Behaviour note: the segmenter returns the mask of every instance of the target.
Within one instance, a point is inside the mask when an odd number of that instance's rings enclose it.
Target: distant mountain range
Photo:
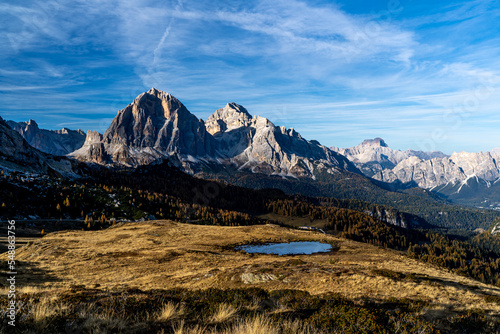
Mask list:
[[[65,128],[61,130],[51,130],[39,129],[38,124],[32,119],[27,122],[21,122],[7,121],[7,124],[14,130],[21,134],[26,141],[33,147],[43,152],[58,156],[64,156],[80,148],[84,144],[86,136],[82,130],[72,130]]]
[[[399,188],[418,187],[430,190],[452,200],[465,204],[469,204],[482,207],[500,208],[500,149],[494,149],[490,152],[469,153],[463,152],[447,155],[441,152],[425,152],[409,150],[403,151],[390,149],[386,143],[379,137],[372,140],[366,140],[358,146],[343,149],[334,147],[330,148],[345,156],[352,162],[366,175],[380,181],[391,184]]]
[[[214,112],[206,121],[196,118],[178,99],[167,93],[153,88],[135,98],[127,107],[119,111],[104,135],[94,131],[83,132],[66,129],[55,131],[40,129],[34,120],[19,123],[11,121],[3,122],[5,136],[12,138],[22,148],[17,150],[10,148],[3,140],[0,144],[0,152],[4,157],[0,164],[6,166],[6,161],[10,158],[10,169],[13,165],[12,159],[20,158],[18,166],[25,164],[36,170],[36,160],[45,171],[49,167],[63,172],[71,170],[70,163],[64,160],[68,167],[54,166],[52,155],[62,155],[83,162],[109,166],[135,167],[166,159],[185,172],[207,178],[214,178],[249,187],[276,187],[290,193],[299,192],[311,196],[334,196],[340,198],[356,198],[384,205],[397,205],[392,196],[387,196],[380,188],[400,192],[417,187],[431,191],[443,198],[465,204],[489,208],[500,208],[500,170],[497,161],[500,156],[500,149],[482,153],[455,153],[449,156],[441,152],[403,151],[390,149],[381,137],[366,141],[357,146],[349,148],[327,147],[314,140],[305,140],[296,130],[277,126],[264,117],[253,116],[241,105],[230,103]],[[435,200],[430,193],[419,191],[419,195]],[[35,152],[22,156],[21,152]],[[403,204],[399,209],[407,209]]]
[[[423,160],[429,160],[435,158],[444,158],[448,156],[441,152],[426,152],[410,150],[403,151],[399,150],[394,150],[388,147],[384,140],[380,138],[376,138],[374,139],[367,139],[357,146],[349,148],[343,148],[331,147],[331,149],[345,156],[351,161],[366,175],[372,177],[382,171],[387,169],[392,170],[401,162],[411,157],[416,157]]]

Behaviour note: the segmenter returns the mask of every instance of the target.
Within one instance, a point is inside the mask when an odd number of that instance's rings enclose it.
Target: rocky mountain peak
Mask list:
[[[402,166],[407,166],[409,162],[417,164],[422,160],[430,160],[434,158],[447,158],[448,156],[441,152],[427,152],[408,150],[405,151],[390,149],[382,138],[377,138],[365,140],[359,145],[349,148],[342,148],[332,147],[331,149],[345,156],[351,161],[367,176],[372,177],[380,172],[384,170],[392,170],[397,165],[402,163]]]
[[[477,176],[485,180],[490,181],[494,181],[500,177],[500,171],[497,164],[495,160],[489,152],[481,152],[475,153],[465,152],[455,153],[450,156],[450,161],[461,168],[466,176]]]
[[[158,94],[165,93],[165,92],[159,90],[154,87],[153,87],[145,93],[157,96]],[[166,94],[168,94],[167,92]]]
[[[103,143],[102,144],[103,135],[96,131],[87,130],[87,133],[85,142],[82,147],[75,151],[69,154],[68,156],[77,158],[82,155],[86,155],[88,159],[87,160],[88,162],[92,162],[100,164],[105,164],[109,162],[109,158],[107,154]]]
[[[490,152],[492,156],[496,159],[500,158],[500,148],[493,148]]]
[[[96,131],[88,130],[86,135],[86,139],[84,145],[87,145],[101,142],[103,137],[103,135]]]
[[[150,163],[158,159],[176,155],[180,161],[187,161],[195,159],[194,157],[206,157],[214,155],[215,148],[212,142],[213,138],[207,133],[203,122],[189,112],[185,106],[176,98],[170,94],[154,88],[150,90],[137,96],[127,107],[118,111],[116,116],[98,144],[98,134],[92,133],[87,145],[72,154],[77,159],[102,163],[119,163],[132,166]]]
[[[375,147],[388,147],[388,146],[382,138],[376,137],[378,138],[371,139],[367,139],[363,141],[360,145],[360,146]]]
[[[145,117],[149,116],[154,117],[161,117],[168,118],[178,111],[188,111],[179,100],[169,93],[152,88],[148,92],[140,94],[131,104],[124,109],[132,108],[132,113],[137,117]]]
[[[495,183],[500,177],[500,168],[492,154],[489,152],[480,152],[476,153],[466,152],[455,153],[450,156],[441,157],[437,156],[428,160],[424,159],[420,159],[414,156],[402,161],[393,168],[384,170],[373,177],[384,182],[393,182],[398,181],[404,183],[413,182],[423,188],[432,188],[447,185],[451,188],[457,187],[454,194],[458,194],[470,179],[480,180],[489,186],[489,182]]]
[[[250,118],[251,119],[252,117],[246,108],[245,108],[241,105],[238,104],[234,102],[231,102],[227,104],[226,105],[223,109],[227,110],[228,111],[233,111],[242,114],[246,117]]]
[[[4,167],[8,169],[15,170],[35,172],[39,173],[51,170],[63,173],[71,173],[71,162],[67,159],[54,159],[51,155],[41,152],[29,144],[18,131],[14,129],[8,123],[13,121],[6,122],[0,117],[0,167]]]
[[[166,136],[171,137],[173,130],[183,124],[200,122],[197,118],[189,112],[181,102],[170,94],[153,88],[147,92],[139,95],[133,102],[123,109],[118,112],[111,125],[104,134],[103,141],[108,144],[119,145],[124,145],[130,147],[147,147],[164,146],[164,141]],[[183,136],[182,132],[175,135],[178,136]]]
[[[152,163],[158,159],[171,158],[178,162],[184,171],[191,173],[216,167],[250,171],[257,173],[313,177],[318,169],[332,173],[337,173],[341,170],[358,171],[346,158],[333,152],[315,141],[307,141],[294,130],[276,126],[269,120],[263,117],[253,117],[242,105],[232,102],[217,110],[204,122],[190,113],[182,103],[169,94],[153,88],[139,96],[130,104],[118,113],[100,141],[98,133],[88,133],[88,139],[83,148],[74,152],[73,157],[83,161],[90,161],[102,164],[120,164],[134,166]]]
[[[208,133],[213,135],[227,131],[233,130],[243,126],[247,126],[251,123],[252,117],[248,111],[242,106],[233,102],[226,104],[226,106],[217,110],[206,120],[205,125]]]
[[[27,124],[28,127],[32,127],[38,129],[39,129],[38,124],[34,121],[36,120],[30,119]]]

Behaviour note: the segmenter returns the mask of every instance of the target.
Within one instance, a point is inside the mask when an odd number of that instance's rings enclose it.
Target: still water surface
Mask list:
[[[237,250],[243,250],[248,253],[261,253],[265,254],[288,255],[305,254],[307,255],[316,253],[327,252],[331,250],[332,246],[329,244],[318,242],[313,241],[311,242],[300,242],[280,243],[276,243],[257,245],[245,245],[236,247]]]

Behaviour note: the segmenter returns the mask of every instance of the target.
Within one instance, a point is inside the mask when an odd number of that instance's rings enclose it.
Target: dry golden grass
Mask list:
[[[19,288],[18,291],[21,294],[33,294],[40,293],[45,291],[47,290],[39,287],[29,286],[23,286]]]
[[[298,320],[292,321],[286,321],[279,323],[275,322],[265,315],[259,315],[252,318],[247,318],[238,320],[232,324],[225,327],[218,327],[207,330],[207,329],[199,325],[191,326],[193,327],[186,326],[185,321],[182,320],[173,325],[172,328],[175,334],[276,334],[283,333],[306,334],[312,334],[316,333],[310,329]],[[163,329],[158,332],[158,334],[165,334]]]
[[[210,317],[209,322],[212,323],[223,323],[228,321],[234,318],[237,314],[238,310],[231,305],[224,303],[220,304],[219,305],[217,311]]]
[[[78,309],[77,314],[80,319],[84,319],[82,326],[83,329],[91,333],[103,333],[120,332],[128,328],[129,325],[126,319],[116,314],[114,310],[109,308],[102,309],[92,302],[81,307],[80,305],[74,305],[74,309]]]
[[[16,285],[16,293],[19,295],[31,295],[45,293],[50,291],[54,289],[50,288],[46,288],[37,286],[33,286],[29,285],[27,286],[23,286],[17,287]],[[9,288],[7,287],[0,287],[0,294],[3,295],[7,295],[9,292]]]
[[[148,324],[156,321],[145,312],[141,315],[139,320],[134,314],[119,314],[113,306],[105,307],[99,306],[92,302],[88,303],[77,303],[61,302],[61,295],[53,291],[47,292],[41,297],[37,296],[29,299],[25,302],[20,303],[21,307],[20,309],[21,315],[16,319],[18,324],[24,327],[22,333],[50,333],[61,332],[54,329],[69,329],[68,333],[74,330],[84,333],[128,333],[132,325],[135,332],[140,332],[141,329],[147,328]],[[72,329],[61,324],[61,319],[67,319],[65,323],[74,328]],[[1,328],[0,332],[4,333]]]
[[[45,320],[57,314],[61,314],[69,308],[66,304],[59,302],[55,302],[57,299],[57,297],[50,298],[48,297],[44,297],[37,303],[32,302],[34,301],[30,301],[30,305],[33,305],[31,312],[31,317],[35,323],[44,324]]]
[[[174,334],[204,334],[206,333],[205,329],[198,325],[195,326],[190,328],[186,327],[185,324],[184,319],[177,324],[173,326]]]
[[[169,303],[163,304],[157,317],[157,320],[162,321],[169,321],[174,319],[179,318],[185,314],[185,311],[183,305],[176,305],[172,302],[167,302]]]
[[[273,324],[271,320],[263,316],[257,316],[252,319],[247,319],[240,322],[227,332],[227,334],[278,334],[279,330],[275,324]]]
[[[29,316],[29,320],[33,322],[34,326],[34,330],[40,332],[46,331],[49,325],[51,318],[57,315],[64,315],[69,308],[69,306],[64,303],[57,301],[59,296],[45,296],[38,300],[30,299],[28,303],[21,305]]]
[[[499,288],[456,275],[446,270],[408,258],[397,252],[314,232],[295,230],[272,225],[260,226],[229,227],[182,224],[169,221],[153,222],[131,223],[101,231],[71,231],[51,233],[18,250],[17,259],[26,263],[43,274],[38,275],[35,286],[30,275],[18,275],[17,287],[33,293],[50,289],[67,289],[75,285],[103,289],[139,288],[143,290],[182,288],[195,289],[218,288],[244,288],[253,286],[269,290],[284,289],[304,290],[312,294],[337,293],[351,299],[367,296],[378,299],[399,298],[424,299],[430,302],[429,313],[433,314],[433,308],[445,304],[447,310],[484,309],[488,314],[500,314],[499,304],[485,302],[485,294],[500,296]],[[342,248],[334,254],[299,255],[295,256],[253,255],[233,250],[232,246],[251,242],[294,241],[306,239],[340,243]],[[372,273],[374,269],[384,269],[406,274],[413,273],[430,279],[420,281],[404,280],[395,280]],[[243,273],[259,274],[264,273],[272,274],[278,278],[255,284],[246,284],[240,279]],[[0,259],[5,259],[6,255],[2,254]]]
[[[85,321],[83,325],[83,329],[87,330],[91,333],[115,333],[122,332],[129,327],[127,323],[124,319],[117,317],[112,316],[109,314],[106,313],[102,314],[95,314],[88,317]]]

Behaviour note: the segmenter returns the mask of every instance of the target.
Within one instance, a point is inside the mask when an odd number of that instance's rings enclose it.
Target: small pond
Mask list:
[[[317,253],[328,252],[332,250],[332,246],[330,244],[313,241],[309,242],[301,242],[279,243],[275,243],[256,245],[245,245],[236,247],[236,250],[242,250],[248,253],[275,254],[278,255],[294,255],[303,254],[307,255]]]

